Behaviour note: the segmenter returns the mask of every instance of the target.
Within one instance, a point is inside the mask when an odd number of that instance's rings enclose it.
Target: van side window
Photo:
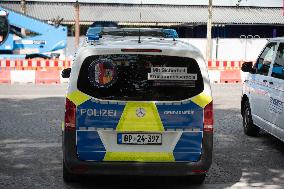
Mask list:
[[[283,79],[284,79],[284,43],[280,43],[278,50],[276,54],[275,62],[274,63],[271,76],[276,78]]]
[[[269,43],[262,52],[262,53],[259,57],[257,61],[255,66],[256,68],[256,73],[258,74],[267,76],[270,68],[270,64],[271,64],[274,53],[276,51],[276,47],[277,43]]]

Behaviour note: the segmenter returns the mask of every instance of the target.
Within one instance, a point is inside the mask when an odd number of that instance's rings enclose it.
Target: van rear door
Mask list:
[[[204,108],[212,99],[203,96],[204,84],[200,69],[197,63],[194,59],[183,57],[155,55],[121,54],[119,55],[102,55],[89,57],[83,63],[79,75],[77,86],[79,91],[92,97],[77,107],[76,116],[77,142],[77,153],[79,159],[89,161],[131,161],[154,162],[168,162],[179,161],[183,162],[198,161],[200,158],[202,146]]]

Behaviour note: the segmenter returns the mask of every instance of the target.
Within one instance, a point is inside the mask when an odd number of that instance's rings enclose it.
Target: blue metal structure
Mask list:
[[[4,8],[0,6],[0,25],[3,24],[0,28],[0,58],[18,58],[41,57],[48,57],[47,54],[65,48],[67,41],[67,28],[63,26],[53,26],[36,19],[8,9]],[[29,36],[22,36],[20,30],[24,29],[33,34]],[[9,33],[5,36],[2,35],[5,31]],[[6,26],[7,28],[3,27]]]

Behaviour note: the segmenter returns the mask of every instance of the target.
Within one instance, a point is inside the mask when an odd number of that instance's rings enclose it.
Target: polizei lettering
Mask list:
[[[190,115],[194,114],[194,111],[190,110],[185,110],[187,111],[164,111],[164,114],[167,115]]]
[[[79,110],[82,117],[82,115],[84,115],[98,117],[115,117],[117,115],[117,111],[116,110],[104,109],[81,109]]]

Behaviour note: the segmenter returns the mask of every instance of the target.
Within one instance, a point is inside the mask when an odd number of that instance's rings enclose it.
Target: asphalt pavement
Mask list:
[[[66,85],[0,85],[0,188],[12,189],[17,188],[117,188],[164,188],[193,188],[187,178],[158,177],[98,177],[86,178],[78,183],[67,184],[63,182],[62,173],[61,128],[64,112],[64,100]],[[213,86],[215,126],[214,127],[214,152],[213,163],[202,188],[284,188],[284,143],[264,132],[257,137],[248,137],[243,134],[242,125],[242,118],[240,112],[241,84],[215,84]]]

